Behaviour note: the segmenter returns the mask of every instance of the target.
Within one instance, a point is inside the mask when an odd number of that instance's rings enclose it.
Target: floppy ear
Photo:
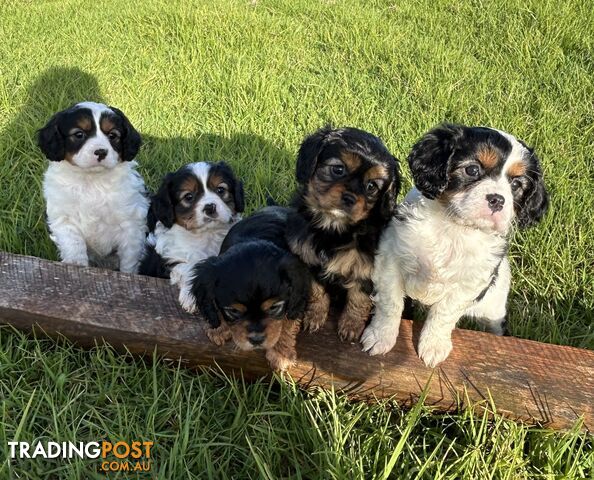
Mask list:
[[[533,150],[529,148],[531,159],[531,165],[529,178],[531,182],[531,188],[527,191],[522,199],[517,205],[518,226],[523,229],[537,224],[544,216],[548,210],[549,202],[549,197],[545,187],[539,160]]]
[[[236,180],[235,185],[234,192],[234,196],[235,210],[240,213],[244,211],[245,207],[244,191],[243,186],[243,182],[239,180]]]
[[[429,199],[433,199],[440,195],[446,188],[448,183],[448,171],[451,159],[456,150],[457,143],[464,133],[464,127],[458,125],[444,124],[426,133],[413,147],[408,157],[408,162],[416,188]]]
[[[296,167],[296,177],[299,184],[304,184],[308,182],[313,174],[317,165],[318,157],[321,152],[326,145],[328,136],[332,129],[329,125],[318,130],[304,139],[299,149]]]
[[[134,127],[122,111],[114,107],[108,106],[111,110],[121,117],[124,131],[122,137],[122,149],[121,156],[123,161],[130,161],[135,158],[140,148],[142,141],[140,134]]]
[[[219,259],[216,257],[211,257],[196,264],[193,269],[192,274],[192,281],[191,293],[194,297],[196,306],[204,318],[212,328],[218,328],[221,324],[219,315],[219,311],[215,300],[214,291],[216,279],[216,270]]]
[[[295,256],[291,254],[287,254],[281,262],[280,266],[281,272],[281,297],[286,303],[286,314],[288,319],[293,320],[301,319],[306,310],[310,295],[312,282],[312,277],[310,272],[306,265]]]
[[[158,221],[160,221],[167,228],[171,228],[175,219],[174,207],[172,202],[170,189],[173,176],[172,174],[166,174],[157,193],[151,197],[151,205],[147,220],[149,230],[153,231]]]
[[[58,124],[64,112],[59,112],[52,116],[46,125],[38,131],[38,146],[49,161],[60,161],[64,159],[65,155],[65,139],[58,127]]]
[[[391,181],[383,195],[381,202],[381,214],[384,219],[390,219],[393,215],[396,209],[397,197],[400,191],[400,181],[399,164],[396,158],[392,157],[394,161],[393,171],[391,177],[392,177]]]
[[[239,213],[243,212],[245,208],[245,204],[243,184],[236,176],[232,168],[224,161],[213,164],[212,168],[221,173],[233,191],[233,198],[235,207],[235,211]]]

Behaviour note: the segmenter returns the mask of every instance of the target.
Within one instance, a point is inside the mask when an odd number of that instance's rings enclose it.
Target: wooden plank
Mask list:
[[[473,402],[491,398],[499,413],[515,420],[538,423],[551,428],[569,428],[580,416],[584,418],[584,428],[591,430],[594,425],[594,352],[465,330],[456,330],[453,337],[454,349],[449,358],[434,371],[426,367],[418,358],[414,349],[420,326],[403,320],[396,348],[385,357],[371,357],[362,352],[359,345],[341,343],[337,337],[334,324],[330,321],[320,332],[300,334],[297,346],[299,361],[288,373],[302,386],[334,387],[357,399],[392,398],[408,405],[417,398],[424,386],[429,385],[426,402],[444,410],[460,408],[459,400],[469,399]],[[81,268],[29,257],[0,252],[0,321],[27,330],[37,326],[50,335],[61,334],[87,347],[102,339],[117,348],[126,348],[137,354],[153,353],[155,345],[163,356],[181,358],[191,366],[219,364],[223,369],[231,371],[241,369],[247,378],[270,374],[263,352],[239,352],[230,345],[220,348],[210,343],[203,332],[200,319],[184,313],[176,302],[176,291],[163,280],[90,268]]]

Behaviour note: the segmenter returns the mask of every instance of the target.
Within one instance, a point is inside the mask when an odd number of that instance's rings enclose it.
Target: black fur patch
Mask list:
[[[312,278],[306,266],[289,251],[284,234],[289,213],[288,209],[280,207],[267,207],[233,226],[222,245],[220,256],[208,259],[198,264],[195,269],[192,290],[200,310],[211,326],[216,328],[220,325],[219,314],[225,315],[224,307],[239,303],[247,308],[243,318],[253,324],[257,324],[264,319],[261,309],[262,303],[271,298],[279,298],[285,302],[284,313],[289,319],[300,319],[304,313],[308,302]]]
[[[488,284],[479,294],[474,300],[475,303],[480,302],[485,296],[489,290],[490,288],[494,286],[499,274],[499,270],[502,260],[501,258],[500,260],[494,269],[492,273]]]

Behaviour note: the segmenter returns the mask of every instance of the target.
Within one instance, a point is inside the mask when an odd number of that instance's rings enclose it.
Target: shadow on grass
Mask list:
[[[109,104],[102,93],[97,80],[94,76],[77,68],[67,67],[53,67],[43,72],[28,88],[21,109],[0,134],[0,183],[4,191],[0,198],[0,250],[51,258],[56,258],[56,253],[47,235],[44,218],[45,209],[41,192],[42,177],[48,163],[36,146],[36,133],[54,113],[82,101],[87,100]],[[227,137],[205,132],[196,132],[194,136],[165,138],[143,134],[143,146],[138,156],[139,168],[150,190],[155,190],[164,174],[190,162],[226,160],[244,180],[249,210],[264,205],[267,194],[277,193],[279,202],[287,200],[291,190],[286,188],[293,174],[293,154],[261,137],[247,133],[235,133]],[[127,105],[113,105],[127,112]],[[132,122],[138,128],[138,121],[131,117]]]

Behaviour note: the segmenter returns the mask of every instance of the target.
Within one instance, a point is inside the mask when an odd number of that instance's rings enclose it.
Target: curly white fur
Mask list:
[[[507,258],[503,257],[506,247],[505,237],[462,225],[448,219],[443,206],[438,202],[414,194],[407,198],[412,202],[401,205],[400,215],[392,221],[383,234],[376,259],[373,279],[376,289],[374,318],[361,337],[364,349],[373,355],[387,353],[396,344],[405,295],[431,307],[419,341],[418,352],[426,364],[433,367],[445,359],[451,351],[451,333],[460,317],[466,315],[480,319],[493,332],[501,334],[506,311],[506,302],[510,284],[510,270]],[[496,268],[498,272],[495,282],[480,301],[474,301],[489,284]]]
[[[43,191],[47,206],[47,219],[51,237],[58,248],[62,262],[85,266],[89,266],[89,256],[106,257],[115,251],[119,258],[119,269],[124,272],[136,272],[144,245],[146,233],[146,217],[149,204],[142,178],[136,171],[136,162],[122,162],[112,168],[96,169],[82,169],[66,161],[51,162],[44,176]]]

